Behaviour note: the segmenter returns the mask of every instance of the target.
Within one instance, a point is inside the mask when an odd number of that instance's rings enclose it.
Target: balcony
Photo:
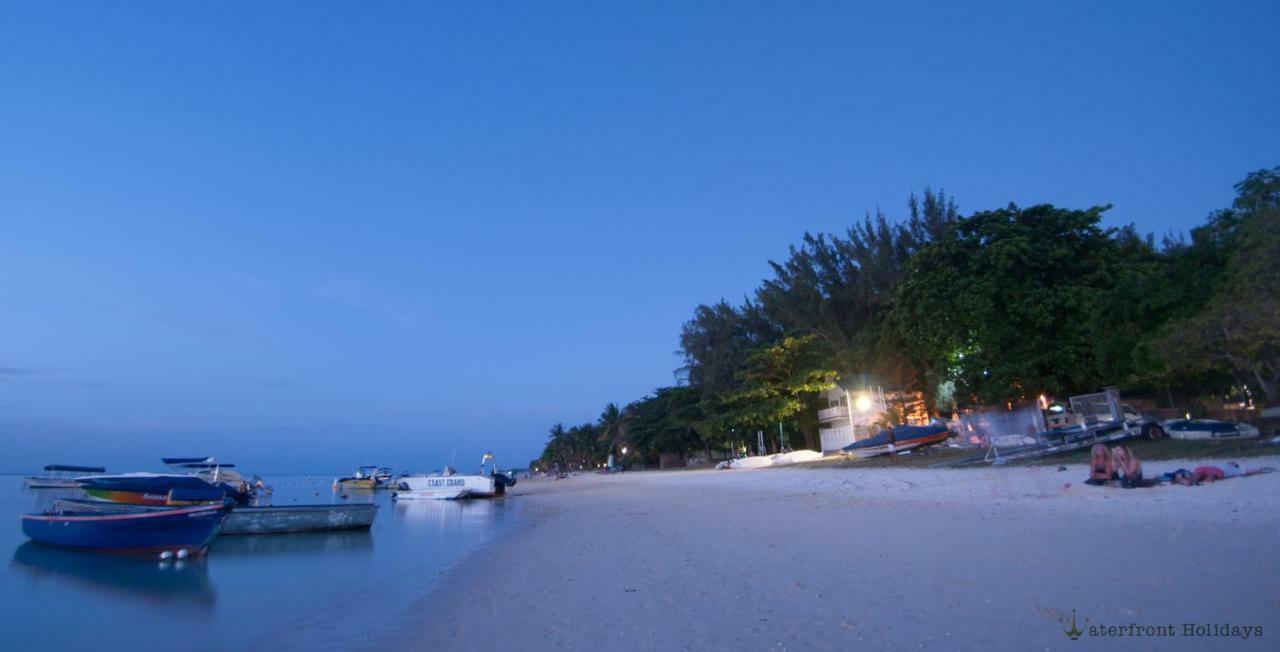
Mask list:
[[[836,406],[824,409],[818,411],[818,419],[820,423],[824,423],[839,420],[847,420],[849,414],[847,406],[841,405]]]

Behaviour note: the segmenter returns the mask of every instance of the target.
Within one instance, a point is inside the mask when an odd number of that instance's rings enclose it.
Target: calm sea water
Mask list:
[[[432,589],[442,572],[472,550],[495,543],[514,523],[519,498],[497,500],[392,502],[386,492],[349,492],[345,501],[331,491],[332,478],[268,477],[274,489],[273,505],[361,501],[381,505],[371,531],[218,537],[205,558],[174,564],[51,548],[28,541],[21,532],[20,513],[44,510],[55,498],[75,495],[75,491],[23,489],[21,477],[0,476],[0,512],[8,523],[0,526],[0,554],[7,552],[9,561],[0,572],[0,609],[4,614],[4,648],[17,650],[78,649],[89,643],[96,649],[165,650],[221,650],[245,646],[255,649],[348,649],[370,645],[421,620],[412,614],[417,600]]]

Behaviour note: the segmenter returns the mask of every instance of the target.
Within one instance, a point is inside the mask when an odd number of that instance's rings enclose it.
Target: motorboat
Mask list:
[[[516,479],[513,473],[503,473],[498,471],[496,466],[489,470],[487,464],[494,459],[492,453],[487,453],[482,457],[481,472],[475,475],[459,474],[449,466],[441,474],[400,476],[397,489],[392,497],[397,500],[451,500],[465,498],[490,498],[504,495],[507,488],[516,484]]]
[[[44,467],[44,475],[36,476],[28,476],[25,480],[25,486],[30,489],[65,488],[75,489],[79,488],[78,479],[86,476],[106,473],[106,469],[102,467],[63,465],[50,464]]]
[[[225,498],[240,499],[241,494],[238,488],[224,483],[213,483],[193,475],[140,472],[112,475],[85,476],[77,479],[77,485],[83,489],[90,498],[102,501],[140,505],[163,506],[188,505],[221,501]]]
[[[23,514],[22,519],[23,533],[34,541],[66,547],[100,550],[123,551],[161,550],[183,556],[202,553],[217,533],[234,504],[230,500],[219,503],[162,509],[127,510],[116,513],[104,513],[57,508],[38,514]]]
[[[352,475],[334,480],[334,488],[348,489],[371,490],[377,487],[379,467],[370,465],[359,467]]]
[[[1260,430],[1251,424],[1230,422],[1204,419],[1198,420],[1183,419],[1167,421],[1161,425],[1170,438],[1186,440],[1212,440],[1257,438],[1260,434]]]

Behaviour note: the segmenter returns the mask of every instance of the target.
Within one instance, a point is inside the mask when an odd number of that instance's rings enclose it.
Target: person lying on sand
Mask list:
[[[1236,462],[1227,462],[1221,465],[1208,465],[1196,467],[1193,472],[1185,469],[1179,469],[1167,475],[1173,483],[1189,486],[1198,485],[1202,483],[1210,483],[1228,478],[1249,476],[1264,473],[1274,472],[1276,469],[1269,467],[1262,467],[1245,470]]]
[[[1095,444],[1092,448],[1090,454],[1090,474],[1085,483],[1091,485],[1103,485],[1118,479],[1115,470],[1111,453],[1104,444]]]

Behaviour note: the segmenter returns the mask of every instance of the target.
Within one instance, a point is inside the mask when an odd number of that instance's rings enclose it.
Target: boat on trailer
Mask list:
[[[1184,420],[1168,420],[1161,425],[1170,438],[1186,440],[1216,440],[1257,438],[1260,434],[1260,430],[1251,424],[1230,422],[1214,420]]]
[[[134,552],[145,551],[173,551],[180,556],[202,553],[219,530],[231,509],[231,500],[220,503],[175,508],[134,510],[111,513],[77,510],[73,508],[57,508],[38,514],[23,514],[22,519],[23,533],[36,542],[67,547],[108,551]]]
[[[924,426],[897,426],[892,429],[893,442],[890,443],[890,430],[885,430],[873,437],[845,446],[842,450],[845,454],[860,458],[867,458],[892,453],[897,453],[944,441],[952,434],[945,425],[932,424]]]
[[[106,473],[106,469],[102,467],[63,465],[50,464],[44,467],[44,475],[27,477],[24,483],[27,488],[32,489],[63,488],[75,489],[80,487],[77,480],[84,477]]]

